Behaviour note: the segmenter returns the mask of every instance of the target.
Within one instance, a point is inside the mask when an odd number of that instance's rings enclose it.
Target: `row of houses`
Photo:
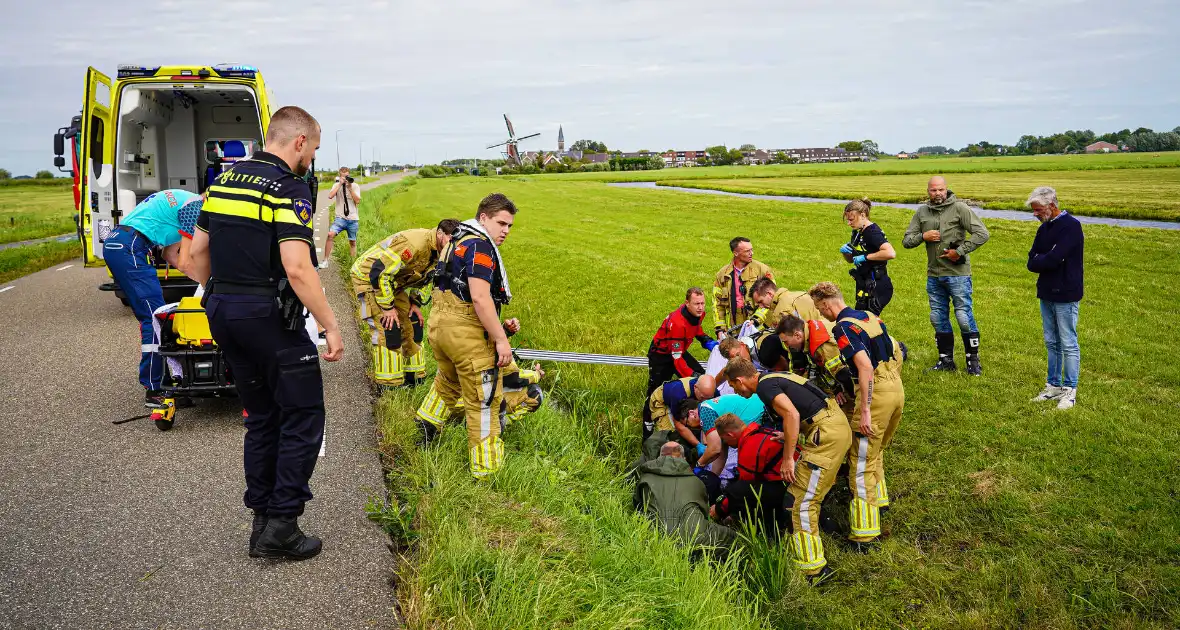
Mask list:
[[[787,149],[759,149],[743,151],[743,165],[770,164],[780,152],[793,161],[807,163],[832,162],[869,161],[875,159],[873,155],[863,151],[848,151],[838,148],[791,148]],[[640,151],[636,152],[624,152],[619,155],[625,158],[643,158],[658,157],[663,160],[666,168],[691,167],[708,161],[709,157],[705,149],[696,150],[671,150],[663,152]],[[581,156],[592,162],[608,162],[612,154],[597,153]]]

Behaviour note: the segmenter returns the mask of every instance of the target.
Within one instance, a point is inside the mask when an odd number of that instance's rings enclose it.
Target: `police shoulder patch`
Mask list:
[[[313,211],[311,202],[306,199],[295,199],[293,202],[293,208],[294,212],[301,222],[306,226],[310,226],[313,218]]]

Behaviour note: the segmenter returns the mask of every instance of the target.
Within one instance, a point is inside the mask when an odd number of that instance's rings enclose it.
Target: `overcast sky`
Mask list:
[[[6,143],[0,166],[19,174],[52,167],[52,133],[80,109],[85,68],[90,64],[112,76],[118,64],[245,63],[259,66],[280,104],[300,104],[324,125],[319,166],[336,164],[335,130],[345,163],[357,163],[361,140],[367,162],[376,148],[383,162],[435,162],[450,157],[499,157],[484,147],[506,137],[501,113],[509,112],[519,133],[542,132],[521,149],[555,148],[558,124],[564,125],[567,143],[587,137],[624,150],[681,148],[752,143],[765,148],[832,146],[845,139],[874,139],[888,152],[935,144],[959,147],[976,140],[1013,143],[1024,133],[1047,134],[1077,127],[1105,131],[1144,126],[1159,130],[1180,126],[1180,4],[1166,0],[1054,0],[742,1],[486,0],[418,1],[163,2],[26,0],[0,24],[0,136]]]

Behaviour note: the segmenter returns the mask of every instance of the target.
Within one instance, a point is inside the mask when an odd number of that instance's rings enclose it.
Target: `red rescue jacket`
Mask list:
[[[744,428],[738,442],[738,476],[740,480],[757,482],[768,481],[783,481],[780,466],[783,454],[783,443],[773,438],[774,430],[752,422]]]
[[[688,377],[693,375],[693,371],[683,359],[683,354],[687,352],[694,338],[708,338],[701,326],[704,314],[700,317],[694,317],[688,312],[686,307],[683,305],[667,316],[652,340],[652,349],[657,353],[671,355],[677,372],[682,377]]]

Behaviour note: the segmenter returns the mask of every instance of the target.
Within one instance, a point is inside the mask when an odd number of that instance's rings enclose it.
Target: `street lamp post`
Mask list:
[[[336,144],[337,169],[339,171],[340,167],[342,166],[340,157],[339,144],[339,136],[340,130],[336,130],[335,134]]]

